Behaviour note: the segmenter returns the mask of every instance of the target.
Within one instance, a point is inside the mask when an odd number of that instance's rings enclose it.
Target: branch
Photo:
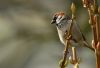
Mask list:
[[[69,40],[66,40],[66,43],[64,51],[63,57],[60,62],[60,68],[65,68],[67,64],[66,58],[67,58],[68,49],[69,45]]]
[[[76,53],[76,48],[74,47],[72,47],[72,56],[70,56],[69,61],[70,59],[70,63],[74,65],[74,68],[79,68],[79,60]]]
[[[92,44],[93,48],[95,49],[96,63],[96,68],[100,68],[100,23],[99,18],[100,20],[99,11],[100,11],[98,7],[97,0],[93,0],[93,2],[90,2],[90,0],[83,0],[83,5],[87,5],[89,6],[84,7],[88,9],[88,11],[90,19],[89,21],[93,32],[93,36],[94,38]]]

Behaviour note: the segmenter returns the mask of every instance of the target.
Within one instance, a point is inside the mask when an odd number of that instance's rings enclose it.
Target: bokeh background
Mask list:
[[[59,62],[62,57],[64,46],[60,43],[56,29],[56,27],[55,26],[50,24],[52,19],[53,14],[57,12],[61,12],[62,11],[71,16],[70,6],[72,2],[72,0],[0,0],[0,68],[59,68]],[[74,0],[76,4],[77,10],[77,20],[81,28],[89,43],[91,43],[92,36],[91,29],[88,23],[88,17],[87,10],[84,8],[82,8],[82,4],[81,0]],[[77,48],[78,50],[78,57],[81,57],[80,68],[95,68],[95,58],[94,53],[86,48],[82,47],[84,48]],[[68,68],[72,68],[72,65],[70,64],[69,63]],[[100,2],[100,1],[98,2],[99,4]]]

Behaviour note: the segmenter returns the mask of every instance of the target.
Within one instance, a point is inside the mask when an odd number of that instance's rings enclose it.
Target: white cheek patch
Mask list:
[[[64,16],[59,15],[57,19],[56,20],[57,24],[59,24],[64,17]]]
[[[60,14],[56,20],[57,24],[60,23],[61,19],[60,21],[61,16]]]

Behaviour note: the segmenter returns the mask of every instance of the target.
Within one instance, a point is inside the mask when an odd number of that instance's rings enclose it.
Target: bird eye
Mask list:
[[[55,23],[57,18],[58,17],[54,16],[52,21],[51,24]]]

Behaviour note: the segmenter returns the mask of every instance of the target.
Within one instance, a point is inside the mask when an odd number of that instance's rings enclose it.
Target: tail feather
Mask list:
[[[82,42],[84,43],[84,46],[92,50],[92,51],[96,51],[90,46],[89,45],[86,41]]]

